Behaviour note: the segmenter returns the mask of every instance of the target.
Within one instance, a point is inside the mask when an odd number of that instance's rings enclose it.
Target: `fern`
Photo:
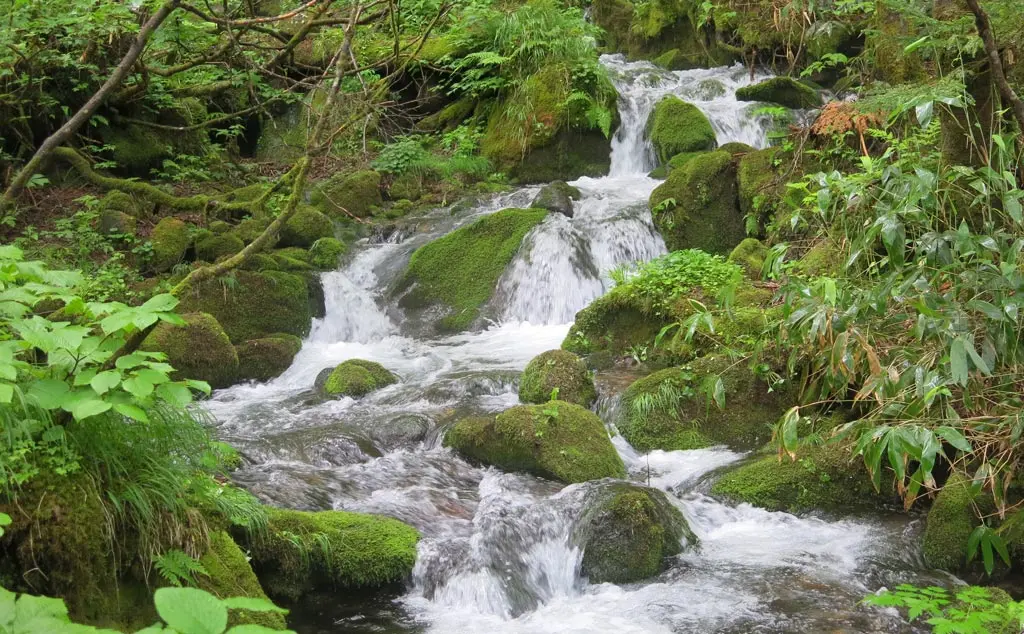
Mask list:
[[[180,549],[173,549],[153,558],[154,566],[162,578],[175,587],[190,586],[196,586],[196,575],[209,575],[201,563]]]

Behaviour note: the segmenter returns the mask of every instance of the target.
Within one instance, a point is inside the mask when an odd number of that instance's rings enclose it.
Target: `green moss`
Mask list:
[[[620,355],[632,346],[649,343],[668,322],[666,316],[656,314],[648,305],[629,293],[624,287],[616,287],[577,313],[574,323],[562,344],[564,350],[584,355],[607,351]]]
[[[748,153],[739,159],[737,174],[740,211],[745,215],[755,215],[759,220],[772,215],[781,205],[782,192],[775,171],[774,163],[778,154],[778,150],[771,148]]]
[[[245,246],[243,242],[237,235],[230,233],[223,233],[221,234],[214,234],[197,241],[195,245],[196,255],[197,259],[209,262],[215,262],[222,257],[233,255],[241,251]]]
[[[968,540],[973,531],[981,522],[974,510],[974,497],[971,493],[969,479],[955,472],[947,481],[937,496],[927,516],[922,548],[926,563],[931,567],[956,572],[962,569],[966,558]]]
[[[603,29],[603,43],[609,51],[625,51],[633,37],[629,29],[636,9],[634,4],[628,0],[594,0],[591,5],[592,9],[592,21]]]
[[[729,254],[729,261],[741,265],[748,276],[754,279],[760,279],[763,265],[768,253],[767,247],[757,239],[753,238],[746,238]]]
[[[334,231],[334,225],[328,217],[316,209],[308,206],[303,205],[298,208],[281,229],[278,245],[282,247],[297,247],[308,248],[318,240],[327,237],[333,237]]]
[[[824,276],[831,277],[841,277],[845,268],[845,255],[828,239],[823,239],[806,252],[795,267],[799,272],[812,277]]]
[[[266,536],[252,538],[250,545],[253,567],[269,594],[293,601],[314,588],[356,589],[377,587],[402,581],[410,574],[415,563],[419,534],[417,530],[397,520],[385,517],[341,511],[309,512],[268,508],[269,530]]]
[[[447,105],[439,111],[426,117],[419,122],[418,127],[424,131],[450,130],[456,127],[473,112],[477,105],[477,101],[471,98],[465,97]]]
[[[331,218],[342,219],[352,216],[363,218],[370,216],[374,209],[384,204],[381,192],[381,176],[377,171],[365,170],[348,174],[337,174],[317,184],[311,195],[311,203]]]
[[[684,167],[694,159],[706,153],[707,152],[684,152],[674,155],[666,164],[666,175],[673,170],[680,169]]]
[[[401,175],[394,179],[388,187],[388,195],[391,200],[398,201],[404,200],[412,202],[418,200],[427,193],[426,187],[424,185],[424,177],[418,174],[410,173],[406,173]]]
[[[172,217],[165,217],[159,221],[152,231],[150,237],[152,248],[150,267],[155,273],[162,273],[168,271],[182,260],[191,243],[189,228],[182,220]]]
[[[739,88],[736,92],[736,98],[740,101],[751,101],[772,103],[794,109],[807,109],[821,106],[821,98],[815,90],[791,77],[777,76],[753,85]]]
[[[577,405],[560,401],[552,401],[542,405],[520,405],[493,417],[467,418],[456,423],[447,433],[444,443],[467,457],[509,471],[522,471],[567,483],[581,482],[607,477],[625,477],[625,469],[600,419],[590,411]]]
[[[378,363],[359,359],[350,359],[336,366],[327,378],[324,388],[325,393],[332,396],[344,396],[357,397],[362,396],[370,392],[396,383],[398,379],[395,375]]]
[[[653,191],[649,201],[655,225],[665,240],[667,247],[672,251],[690,248],[698,248],[711,253],[726,254],[746,237],[744,220],[739,208],[735,165],[729,152],[715,151],[695,157],[679,169],[671,170],[667,180]]]
[[[238,358],[238,380],[245,380],[267,381],[278,376],[288,369],[302,345],[302,339],[293,335],[282,333],[278,333],[271,336],[244,342],[235,347]]]
[[[116,162],[120,172],[132,176],[148,177],[151,170],[161,168],[164,160],[173,157],[173,149],[171,144],[152,129],[134,124],[108,128],[103,134],[104,143],[113,148],[111,158]]]
[[[308,335],[312,321],[312,315],[307,284],[304,278],[290,273],[275,271],[256,272],[241,270],[235,272],[230,282],[218,279],[202,283],[182,297],[178,309],[182,312],[204,312],[213,315],[233,342],[237,343],[260,338],[273,333],[285,333],[301,337]]]
[[[770,456],[757,459],[727,473],[715,483],[711,493],[738,502],[744,502],[774,511],[798,512],[812,510],[852,510],[868,507],[875,507],[897,501],[891,490],[891,481],[883,482],[882,493],[875,492],[862,459],[852,456],[848,448],[834,444],[827,444],[802,450],[797,461]]]
[[[412,256],[404,276],[403,288],[412,287],[401,299],[400,305],[407,308],[425,305],[440,305],[448,312],[440,324],[444,329],[453,331],[464,330],[475,320],[481,307],[490,299],[499,278],[518,250],[525,235],[546,216],[546,210],[530,209],[507,209],[483,217],[416,250]]]
[[[266,229],[272,221],[272,219],[263,217],[257,218],[248,218],[240,222],[235,230],[235,234],[246,244],[249,244],[257,239]],[[273,246],[273,242],[268,246]]]
[[[96,230],[105,235],[115,234],[120,235],[135,235],[137,227],[137,218],[144,215],[142,206],[129,194],[116,190],[111,190],[97,204]]]
[[[695,449],[720,444],[750,448],[766,442],[771,436],[771,427],[793,403],[791,392],[785,385],[775,385],[769,392],[769,386],[755,376],[745,363],[738,363],[722,356],[704,356],[689,364],[656,372],[635,382],[623,393],[622,400],[624,414],[618,426],[623,437],[638,450],[646,452],[654,449],[673,450]],[[724,409],[710,402],[701,388],[709,378],[721,380],[724,394]]]
[[[241,266],[241,270],[258,271],[272,271],[281,270],[280,266],[274,258],[267,254],[263,253],[251,254]]]
[[[140,347],[144,350],[164,352],[167,356],[169,363],[174,366],[178,377],[207,381],[214,388],[226,387],[234,383],[239,365],[239,359],[227,335],[215,317],[205,313],[187,313],[182,315],[186,325],[176,326],[161,322],[149,335]]]
[[[226,532],[219,531],[211,534],[208,552],[199,561],[208,574],[198,576],[198,587],[220,598],[241,597],[263,599],[267,597],[245,555],[236,543]],[[231,610],[229,626],[250,623],[282,631],[286,626],[284,616],[280,613]]]
[[[606,175],[610,167],[610,139],[605,137],[599,130],[563,129],[556,134],[553,140],[543,146],[531,149],[523,159],[509,170],[509,175],[521,183],[546,183],[557,180],[574,180],[583,176],[598,177]]]
[[[586,407],[590,407],[598,396],[592,378],[584,362],[574,354],[563,350],[551,350],[540,354],[527,365],[520,379],[519,398],[523,403],[546,403],[551,397],[552,391],[557,389],[557,399]]]
[[[715,133],[706,115],[697,107],[674,96],[670,95],[662,99],[655,107],[648,122],[648,135],[660,161],[665,164],[674,156],[681,153],[708,151],[716,147]]]
[[[337,269],[341,256],[347,251],[346,245],[335,238],[331,237],[323,237],[314,242],[309,250],[308,261],[315,269],[325,271]]]
[[[666,560],[697,542],[684,517],[661,491],[630,484],[615,484],[605,493],[605,499],[589,511],[585,521],[587,525],[582,570],[591,583],[631,583],[653,576],[665,568]]]

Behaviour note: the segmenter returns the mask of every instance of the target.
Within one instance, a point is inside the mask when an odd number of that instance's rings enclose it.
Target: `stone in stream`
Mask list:
[[[697,539],[682,514],[668,499],[664,492],[647,487],[624,483],[617,483],[601,490],[599,502],[588,509],[581,525],[583,549],[582,571],[592,583],[631,583],[656,575],[665,568],[667,559],[696,544]]]
[[[672,95],[668,95],[658,102],[650,116],[647,125],[648,136],[661,164],[665,164],[675,155],[686,152],[699,152],[713,150],[717,144],[715,132],[708,118],[699,108]]]
[[[400,447],[408,447],[424,440],[430,428],[430,421],[426,416],[410,413],[393,417],[385,421],[376,423],[370,433],[373,442],[382,450],[389,450]]]
[[[344,396],[359,397],[397,382],[398,377],[378,363],[359,359],[350,359],[331,369],[322,370],[318,375],[314,383],[314,389],[322,395],[335,398]]]
[[[578,200],[581,195],[578,189],[562,181],[554,181],[541,189],[531,203],[531,208],[545,209],[549,211],[559,213],[570,218],[574,216],[573,200]]]
[[[597,396],[593,379],[582,359],[570,352],[563,350],[549,350],[535,357],[526,367],[520,379],[519,390],[519,397],[522,402],[539,404],[544,403],[551,399],[553,390],[557,389],[557,399],[590,408]]]

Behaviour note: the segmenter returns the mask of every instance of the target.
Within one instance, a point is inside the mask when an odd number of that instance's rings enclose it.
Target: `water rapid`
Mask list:
[[[913,632],[895,613],[859,607],[860,598],[881,586],[928,579],[916,551],[915,525],[903,518],[878,516],[835,521],[722,504],[706,495],[709,477],[744,456],[725,449],[639,454],[619,437],[613,439],[634,480],[667,491],[702,542],[657,578],[631,585],[589,584],[580,574],[581,553],[574,533],[583,510],[608,481],[566,487],[534,477],[472,466],[440,446],[445,426],[466,413],[499,411],[517,404],[517,375],[534,355],[559,346],[576,312],[609,288],[609,270],[662,255],[666,247],[653,227],[646,201],[658,182],[646,176],[655,163],[643,129],[654,104],[665,94],[676,94],[700,107],[709,117],[721,143],[737,141],[764,148],[768,124],[735,98],[735,90],[752,80],[743,67],[671,72],[612,55],[602,58],[619,88],[621,125],[614,137],[610,175],[573,182],[583,192],[572,219],[554,213],[533,230],[501,279],[484,329],[446,337],[421,337],[384,293],[418,245],[502,207],[527,206],[538,188],[524,188],[457,213],[442,209],[418,220],[419,231],[361,244],[341,270],[323,274],[327,308],[286,373],[269,383],[241,385],[217,392],[210,403],[222,437],[239,447],[247,460],[235,480],[272,504],[303,509],[342,509],[387,514],[416,526],[423,535],[412,580],[402,595],[341,609],[342,596],[333,599],[313,617],[298,617],[302,632],[570,633]],[[350,358],[374,359],[398,374],[401,382],[357,400],[318,401],[309,391],[319,371]],[[611,397],[598,410],[610,424],[616,408]]]

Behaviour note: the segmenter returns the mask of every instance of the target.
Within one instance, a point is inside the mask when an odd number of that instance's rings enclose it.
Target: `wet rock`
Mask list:
[[[525,369],[520,380],[519,393],[520,400],[525,403],[544,403],[551,399],[553,391],[557,389],[557,399],[590,408],[597,396],[593,380],[583,360],[574,354],[564,350],[549,350],[531,360]]]
[[[388,450],[417,444],[425,439],[430,428],[430,422],[428,418],[422,415],[414,414],[404,414],[390,419],[375,426],[370,435],[375,444],[383,450]]]
[[[671,95],[662,99],[655,107],[648,122],[648,135],[661,163],[667,163],[669,159],[679,153],[708,151],[716,148],[716,136],[709,120],[698,107]]]
[[[182,315],[185,324],[177,326],[161,322],[146,338],[141,345],[141,350],[162,352],[167,355],[168,362],[176,368],[175,379],[188,378],[206,381],[213,388],[227,387],[235,381],[239,365],[239,358],[227,335],[215,317],[205,313],[187,313]]]
[[[555,181],[541,189],[531,204],[531,208],[538,208],[559,213],[570,218],[574,216],[573,200],[579,199],[580,193],[578,189],[569,185],[563,181]]]
[[[797,109],[815,108],[821,105],[821,97],[814,89],[790,77],[780,76],[772,78],[751,86],[742,87],[736,91],[736,98],[740,101],[752,101],[774,103],[788,108]]]
[[[318,376],[315,383],[319,392],[329,397],[339,397],[344,396],[359,397],[397,382],[398,380],[395,375],[378,363],[359,359],[349,359],[331,370],[322,381],[323,371]]]

